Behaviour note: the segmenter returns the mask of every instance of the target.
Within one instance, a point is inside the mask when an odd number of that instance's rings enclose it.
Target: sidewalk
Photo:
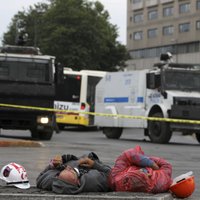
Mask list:
[[[24,190],[19,189],[14,187],[6,187],[0,186],[0,200],[67,200],[118,200],[173,200],[173,198],[170,193],[166,193],[158,194],[154,195],[154,194],[139,193],[119,192],[99,193],[87,193],[76,195],[60,195],[50,192],[40,190],[35,187],[31,187],[30,189]]]

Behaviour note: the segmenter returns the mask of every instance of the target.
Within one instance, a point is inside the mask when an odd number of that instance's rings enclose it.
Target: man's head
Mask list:
[[[62,171],[61,172],[58,177],[59,179],[64,181],[70,184],[75,185],[77,185],[75,186],[79,185],[79,180],[78,175],[75,169],[69,166],[68,166]]]

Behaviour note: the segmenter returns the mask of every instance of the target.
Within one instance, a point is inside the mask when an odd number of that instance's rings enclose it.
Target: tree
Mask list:
[[[20,23],[18,27],[29,35],[29,40],[27,41],[27,45],[35,45],[39,46],[42,52],[46,54],[50,54],[56,56],[57,60],[67,67],[70,67],[75,70],[86,69],[94,70],[115,71],[117,70],[116,66],[125,67],[124,63],[128,54],[124,45],[120,44],[117,40],[117,27],[109,22],[109,13],[105,10],[103,5],[99,2],[90,2],[86,0],[50,0],[48,4],[41,3],[29,8],[28,12],[23,11],[14,16],[8,32],[4,34],[4,38],[3,43],[8,43],[12,44],[17,40],[13,39],[16,32],[16,24],[18,20]]]
[[[17,43],[17,40],[20,35],[20,34],[27,33],[29,37],[29,38],[26,44],[27,45],[35,46],[36,41],[39,29],[40,30],[41,30],[43,21],[42,21],[44,13],[47,11],[48,7],[48,5],[43,3],[39,3],[35,5],[33,6],[35,7],[30,6],[28,11],[22,10],[24,11],[20,11],[16,14],[14,16],[9,26],[8,31],[4,34],[3,39],[3,44],[9,44],[13,45]]]

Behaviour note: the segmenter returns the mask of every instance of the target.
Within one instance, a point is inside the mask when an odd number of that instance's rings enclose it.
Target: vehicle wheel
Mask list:
[[[32,129],[30,130],[32,139],[39,139],[39,135],[37,130],[36,129]]]
[[[107,128],[103,128],[103,132],[106,136],[107,138],[114,139],[119,139],[122,133],[123,129],[121,128],[109,127],[105,127]]]
[[[200,143],[200,133],[198,132],[199,133],[195,133],[196,138],[199,143]]]
[[[51,140],[53,133],[53,129],[49,128],[49,129],[41,131],[39,131],[39,139],[42,140]]]
[[[50,140],[52,137],[53,133],[53,129],[49,128],[50,129],[40,130],[31,130],[31,135],[33,139],[48,140]]]
[[[149,135],[150,140],[155,143],[168,143],[171,138],[172,134],[172,132],[170,130],[169,123],[160,121],[151,121],[151,119],[148,123]],[[154,114],[150,116],[152,117],[163,118],[163,114],[159,112]]]

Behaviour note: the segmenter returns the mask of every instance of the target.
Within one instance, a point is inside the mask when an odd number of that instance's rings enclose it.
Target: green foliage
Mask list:
[[[28,33],[29,37],[26,45],[38,46],[44,54],[50,54],[56,56],[57,60],[66,66],[76,70],[85,69],[111,71],[116,71],[116,66],[123,68],[125,61],[128,58],[128,54],[124,45],[120,44],[117,40],[117,27],[109,22],[109,13],[105,10],[103,5],[99,2],[90,2],[86,0],[49,0],[49,4],[40,3],[33,6],[35,7],[30,7],[28,11],[18,12],[14,17],[7,33],[4,34],[3,44],[14,44],[16,41],[16,36],[18,32],[24,33],[24,32]],[[17,27],[19,31],[17,32]]]

